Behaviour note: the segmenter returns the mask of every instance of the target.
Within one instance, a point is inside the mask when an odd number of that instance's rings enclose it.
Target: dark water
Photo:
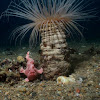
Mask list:
[[[88,9],[94,8],[98,9],[96,10],[97,14],[98,17],[97,17],[93,19],[88,22],[86,21],[81,24],[87,29],[85,29],[82,31],[84,36],[86,40],[87,41],[91,40],[92,41],[96,41],[98,40],[99,42],[100,36],[100,0],[93,0],[95,1],[94,2],[93,6]],[[26,21],[24,20],[19,18],[11,17],[9,18],[9,22],[7,17],[2,17],[4,18],[0,19],[0,45],[1,47],[5,45],[6,47],[6,45],[10,45],[10,41],[9,43],[10,40],[8,39],[10,34],[11,34],[12,30],[14,30],[17,26],[22,25],[28,21]],[[0,16],[2,12],[6,10],[11,0],[0,0]],[[22,42],[22,44],[24,43],[28,44],[29,34],[27,34],[27,35]],[[14,44],[14,41],[11,43]],[[14,0],[16,1],[18,0]],[[94,1],[92,0],[90,0],[92,1]]]

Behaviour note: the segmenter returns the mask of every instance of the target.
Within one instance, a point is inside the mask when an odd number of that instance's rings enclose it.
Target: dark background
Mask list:
[[[99,16],[95,18],[87,22],[86,20],[84,23],[81,24],[87,29],[85,29],[82,31],[84,36],[86,40],[86,41],[91,40],[96,40],[100,39],[100,0],[91,0],[94,1],[93,6],[90,6],[90,8],[96,8],[97,14],[96,16]],[[23,19],[11,17],[9,18],[9,22],[7,17],[2,17],[4,18],[0,19],[0,46],[7,45],[11,45],[9,41],[11,40],[8,39],[12,31],[18,26],[24,24],[25,21]],[[0,0],[0,14],[6,10],[11,0]],[[28,43],[29,36],[28,34],[24,40],[23,40],[22,44],[24,43]],[[12,43],[13,46],[14,42],[14,40]]]

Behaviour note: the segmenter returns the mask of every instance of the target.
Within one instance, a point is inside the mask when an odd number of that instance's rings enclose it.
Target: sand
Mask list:
[[[63,84],[57,84],[57,81],[45,80],[40,80],[38,77],[38,79],[31,82],[25,82],[23,77],[18,77],[17,79],[15,75],[14,78],[11,75],[8,81],[4,80],[5,81],[0,80],[0,100],[99,100],[100,98],[100,56],[100,47],[99,45],[100,43],[96,43],[92,42],[90,43],[69,43],[69,46],[71,51],[70,58],[69,58],[72,68],[70,75],[74,75],[73,76],[75,79],[75,83],[65,85]],[[9,67],[11,65],[15,65],[19,67],[19,68],[24,65],[22,64],[17,65],[13,63],[16,63],[17,61],[17,57],[20,56],[25,57],[26,54],[28,50],[31,51],[31,56],[34,60],[39,62],[39,52],[38,54],[39,47],[38,47],[35,49],[29,49],[28,46],[19,46],[17,47],[4,47],[0,48],[0,63],[2,63],[5,59],[5,57],[7,61],[8,59],[8,63],[5,63],[0,65],[1,69],[5,69]],[[15,77],[16,79],[14,80]]]

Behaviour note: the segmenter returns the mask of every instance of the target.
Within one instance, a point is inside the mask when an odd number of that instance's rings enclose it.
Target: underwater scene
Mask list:
[[[100,100],[100,0],[0,0],[0,100]]]

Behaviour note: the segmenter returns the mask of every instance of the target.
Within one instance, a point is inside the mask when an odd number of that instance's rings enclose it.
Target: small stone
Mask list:
[[[81,90],[82,93],[86,93],[86,91],[84,88],[82,89]]]
[[[50,96],[46,98],[49,100],[53,100],[54,99],[53,96]]]
[[[5,97],[4,100],[9,100],[8,97]]]
[[[18,97],[20,97],[20,94],[15,95]]]
[[[35,97],[37,94],[37,92],[32,92],[30,95],[31,97]]]
[[[77,53],[80,55],[81,55],[81,53]]]
[[[90,86],[93,85],[93,81],[88,81],[90,82],[87,82],[86,86]]]
[[[22,47],[23,50],[27,48],[26,47]]]
[[[94,68],[98,68],[100,66],[97,65],[93,65]]]
[[[59,97],[61,95],[61,91],[58,91],[57,94]]]
[[[8,95],[9,93],[10,92],[5,92],[5,95]]]
[[[29,95],[31,93],[28,91],[27,90],[26,95]]]
[[[77,93],[76,92],[75,96],[79,96],[81,94]]]
[[[42,92],[43,88],[44,87],[39,87],[39,91],[40,89]]]
[[[63,89],[61,88],[56,89],[59,91],[60,91]]]
[[[17,90],[17,91],[22,92],[26,92],[28,90],[24,87],[19,87]]]
[[[44,83],[40,83],[39,86],[43,86],[44,88],[45,84]]]
[[[99,88],[100,86],[99,85],[94,86],[97,88]]]
[[[80,85],[83,81],[83,78],[79,77],[78,81],[77,81]]]
[[[78,96],[81,98],[83,98],[83,95],[81,94]]]

